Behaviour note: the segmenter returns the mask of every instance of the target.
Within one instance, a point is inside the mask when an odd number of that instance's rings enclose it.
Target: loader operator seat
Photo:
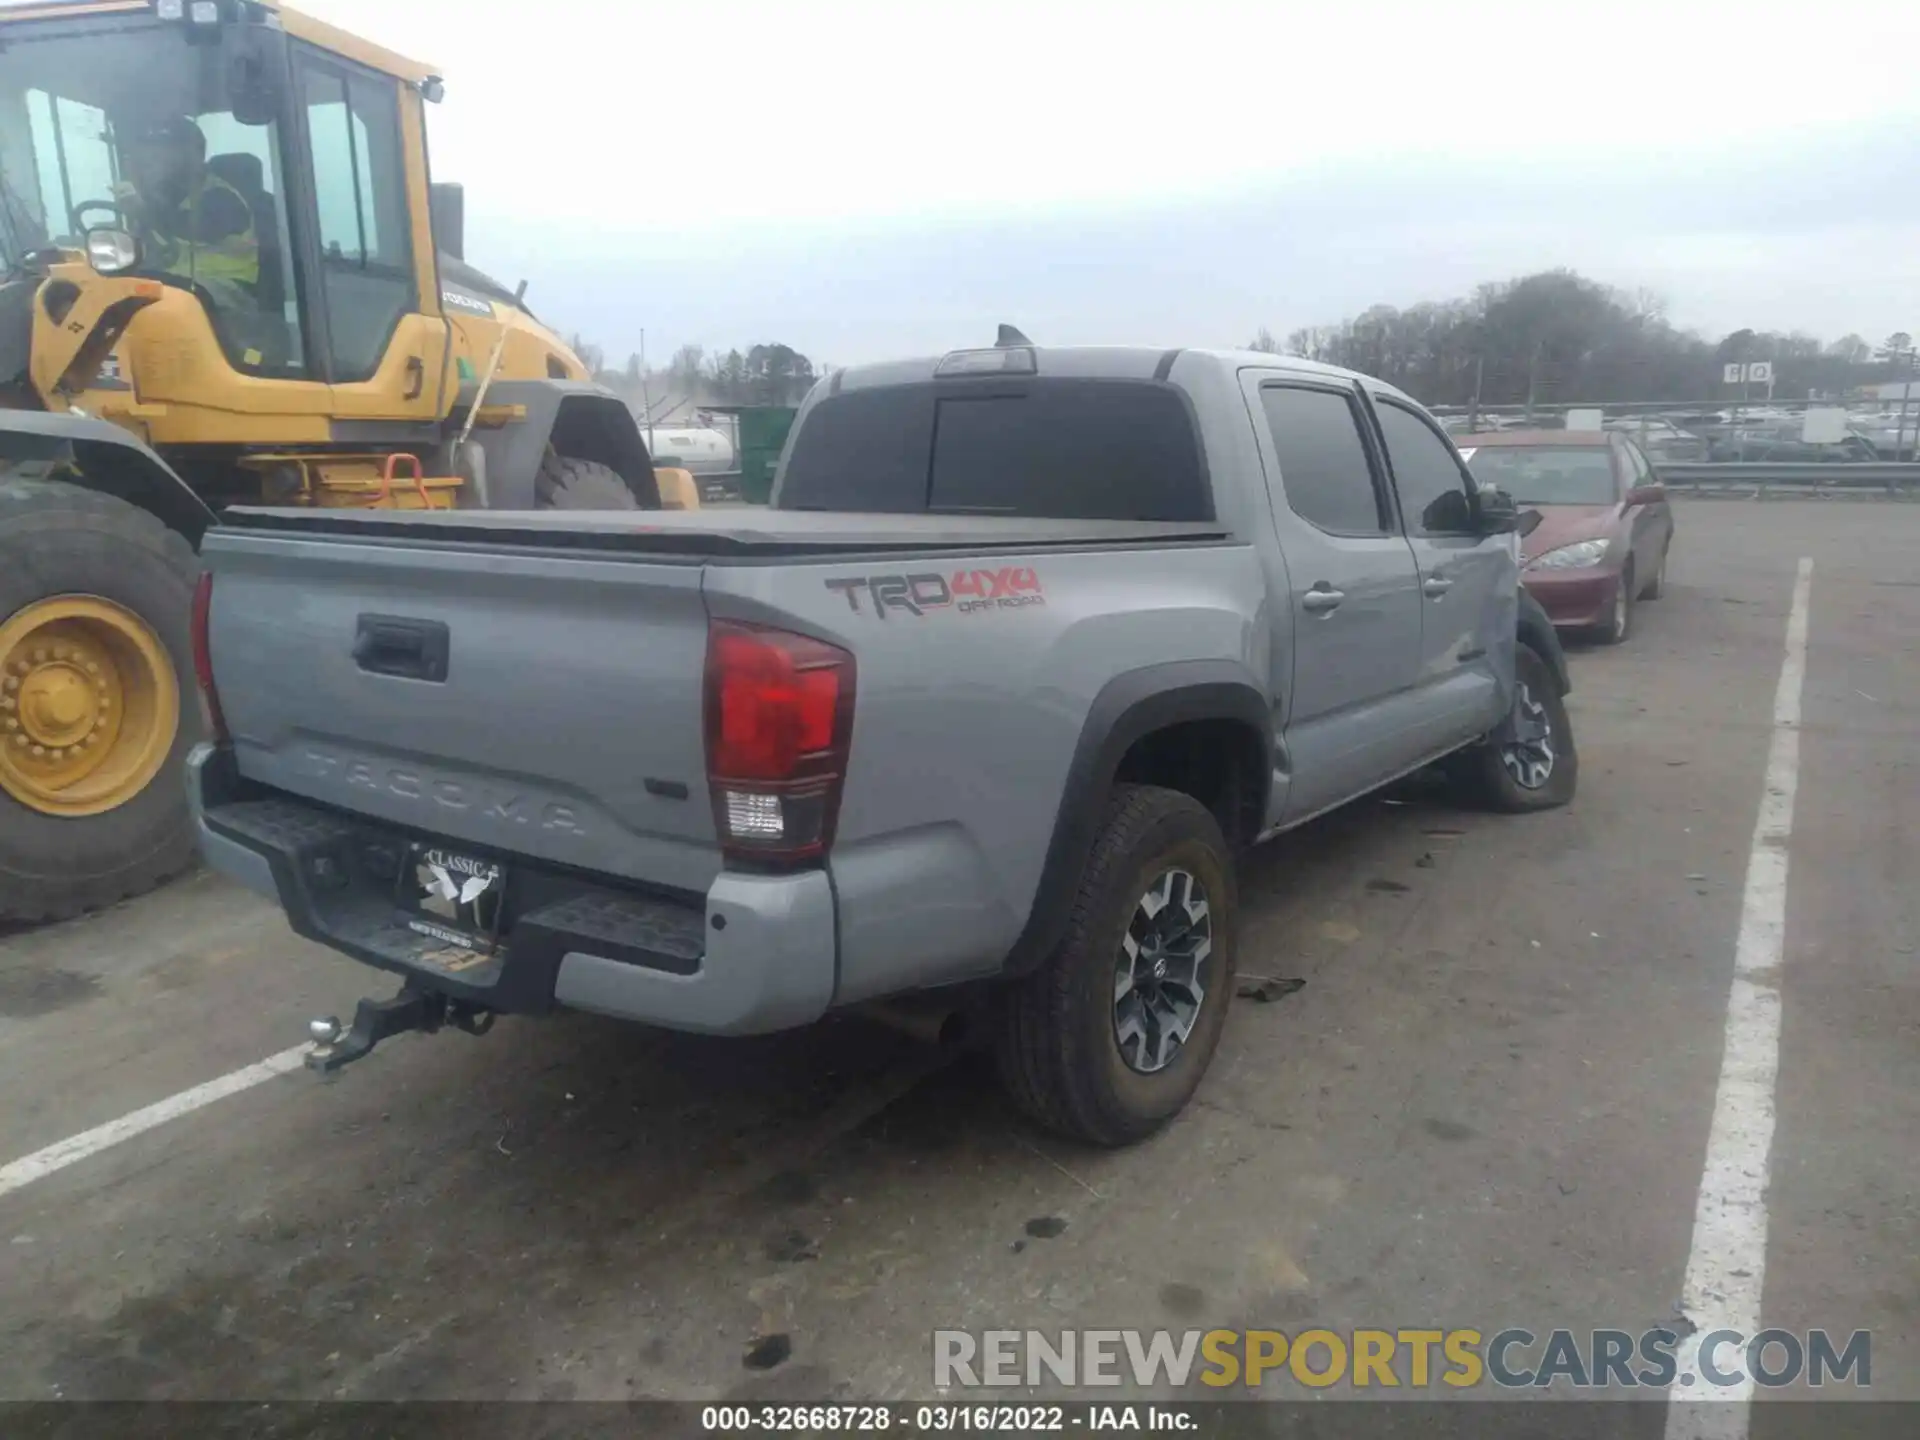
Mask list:
[[[209,156],[206,162],[207,170],[242,196],[253,217],[255,233],[259,240],[259,277],[253,288],[270,346],[281,353],[271,357],[276,363],[285,358],[288,345],[285,322],[286,278],[284,267],[284,241],[274,196],[265,188],[263,163],[259,157],[242,151]]]

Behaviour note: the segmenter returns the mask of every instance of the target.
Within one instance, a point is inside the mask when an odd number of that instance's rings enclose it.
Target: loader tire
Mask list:
[[[536,509],[631,510],[641,508],[623,477],[606,464],[563,456],[550,452],[536,479]]]
[[[185,754],[201,733],[200,713],[192,681],[190,616],[199,563],[187,541],[152,515],[123,500],[63,482],[0,478],[0,753],[0,919],[34,921],[67,918],[145,892],[193,862],[195,842],[181,773]]]
[[[1132,1143],[1154,1132],[1187,1105],[1213,1057],[1234,995],[1238,930],[1237,888],[1232,855],[1211,812],[1180,791],[1123,784],[1115,789],[1080,881],[1065,936],[1035,972],[1009,984],[1000,997],[995,1053],[1003,1085],[1014,1102],[1038,1123],[1066,1137],[1109,1148]]]

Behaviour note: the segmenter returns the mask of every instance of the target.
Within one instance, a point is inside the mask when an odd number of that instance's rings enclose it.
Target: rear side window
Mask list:
[[[1012,515],[1021,517],[1201,521],[1213,519],[1211,497],[1193,422],[1179,393],[1168,386],[1138,382],[1040,379],[1012,385],[966,386],[913,385],[854,391],[823,399],[808,413],[794,437],[780,491],[782,508]]]
[[[1260,395],[1278,460],[1283,503],[1294,513],[1323,531],[1345,535],[1382,535],[1390,532],[1390,524],[1382,509],[1367,450],[1361,436],[1361,421],[1355,396],[1334,390],[1267,384]]]

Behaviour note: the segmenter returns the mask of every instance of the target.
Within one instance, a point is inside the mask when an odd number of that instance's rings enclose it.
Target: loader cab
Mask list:
[[[93,272],[157,280],[174,299],[140,321],[139,342],[152,352],[142,396],[207,402],[214,383],[239,413],[432,419],[446,403],[441,384],[449,348],[436,271],[421,104],[439,82],[408,63],[303,16],[244,0],[154,0],[147,4],[36,6],[30,18],[0,24],[0,220],[1,262],[18,269],[32,252],[88,256]],[[288,424],[287,440],[323,439],[312,422]]]

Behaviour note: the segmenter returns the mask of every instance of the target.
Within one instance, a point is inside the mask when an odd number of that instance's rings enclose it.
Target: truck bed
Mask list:
[[[748,507],[695,511],[418,511],[237,507],[224,511],[224,521],[238,529],[332,535],[358,542],[584,550],[709,561],[844,557],[904,552],[1000,553],[1039,548],[1069,550],[1216,542],[1228,539],[1228,527],[1216,522],[1129,521],[1027,518],[971,514],[908,514],[819,512]]]

